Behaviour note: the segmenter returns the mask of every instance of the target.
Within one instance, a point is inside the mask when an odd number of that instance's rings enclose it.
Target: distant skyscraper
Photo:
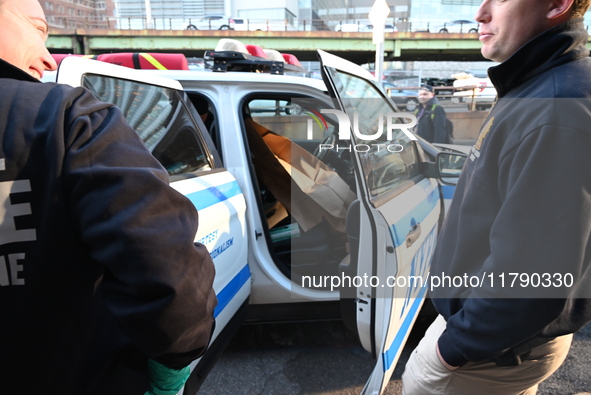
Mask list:
[[[97,28],[102,29],[115,27],[113,19],[114,13],[114,7],[113,0],[76,0],[75,2],[71,0],[38,0],[45,13],[49,26],[53,28],[85,28],[92,29]]]

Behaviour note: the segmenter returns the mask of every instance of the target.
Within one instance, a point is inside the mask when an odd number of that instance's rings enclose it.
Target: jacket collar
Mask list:
[[[501,98],[514,88],[552,68],[575,60],[589,56],[589,51],[585,46],[588,36],[584,26],[583,18],[577,18],[559,25],[537,36],[525,44],[508,59],[497,66],[491,67],[488,71],[489,76],[498,93]]]
[[[41,82],[30,75],[17,67],[7,62],[0,58],[0,78],[7,78],[19,80],[23,81],[36,82]]]
[[[421,103],[419,103],[418,108],[419,110],[425,108],[425,109],[435,104],[438,104],[439,102],[439,101],[436,96],[430,99],[430,100],[423,104]]]

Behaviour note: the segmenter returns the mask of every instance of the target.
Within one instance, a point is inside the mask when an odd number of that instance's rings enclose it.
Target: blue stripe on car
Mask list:
[[[217,295],[218,300],[218,304],[214,310],[214,318],[218,316],[221,312],[230,302],[242,287],[250,278],[250,271],[247,263],[241,270]]]
[[[231,182],[217,186],[213,186],[206,189],[188,194],[186,197],[189,198],[196,208],[198,210],[204,209],[213,205],[224,201],[238,195],[243,194],[236,180]]]
[[[383,353],[383,368],[385,373],[390,368],[400,348],[403,344],[404,339],[412,327],[411,325],[414,318],[417,316],[420,305],[427,290],[427,287],[426,283],[415,299],[411,308],[406,316],[391,345],[390,348]]]
[[[456,186],[446,185],[442,185],[441,187],[443,194],[443,198],[446,199],[452,199],[453,196],[456,188]]]

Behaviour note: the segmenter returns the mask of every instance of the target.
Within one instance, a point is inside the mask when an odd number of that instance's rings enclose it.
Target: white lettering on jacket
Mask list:
[[[25,280],[19,277],[19,273],[23,271],[23,266],[17,262],[25,259],[25,253],[18,253],[16,254],[8,254],[8,266],[4,256],[0,256],[0,286],[17,285],[25,285]],[[10,277],[8,271],[8,267],[10,267]]]
[[[18,242],[32,241],[36,240],[36,229],[25,229],[17,230],[14,218],[20,216],[29,215],[32,213],[30,203],[11,204],[10,196],[13,194],[31,191],[30,180],[17,180],[11,181],[0,182],[0,245]]]
[[[30,180],[17,180],[0,182],[0,245],[3,245],[18,242],[36,241],[36,229],[16,229],[15,217],[28,215],[32,214],[31,204],[27,203],[12,204],[11,199],[11,195],[25,192],[31,192]],[[23,269],[23,265],[18,262],[25,260],[25,253],[14,253],[4,256],[0,256],[0,286],[20,286],[25,285],[25,280],[22,276]]]

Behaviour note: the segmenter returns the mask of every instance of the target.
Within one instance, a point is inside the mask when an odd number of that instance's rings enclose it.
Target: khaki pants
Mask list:
[[[472,395],[476,394],[497,395],[535,395],[539,384],[557,370],[566,358],[572,339],[572,334],[559,337],[555,339],[532,349],[531,354],[519,366],[499,367],[493,362],[469,362],[455,371],[448,370],[440,361],[436,352],[436,343],[446,326],[446,322],[442,316],[438,316],[428,329],[424,337],[412,354],[407,364],[402,377],[404,395]]]

